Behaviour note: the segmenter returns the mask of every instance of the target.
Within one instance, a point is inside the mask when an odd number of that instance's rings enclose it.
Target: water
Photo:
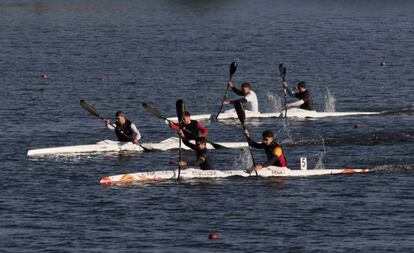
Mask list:
[[[196,252],[320,252],[408,252],[413,250],[414,223],[413,170],[413,67],[414,36],[412,27],[414,4],[410,1],[349,1],[345,4],[338,1],[95,1],[5,1],[0,2],[0,93],[1,101],[0,190],[0,252]],[[283,62],[287,67],[287,78],[290,85],[305,79],[313,95],[317,110],[324,111],[326,86],[335,95],[335,111],[392,111],[380,116],[309,120],[285,120],[268,119],[248,121],[247,126],[256,140],[266,128],[279,133],[290,167],[299,169],[299,157],[307,156],[309,168],[322,165],[328,168],[361,167],[375,170],[369,174],[303,178],[202,180],[186,182],[169,182],[126,187],[101,187],[98,182],[104,176],[128,172],[171,169],[169,161],[178,157],[176,151],[135,154],[129,153],[65,157],[27,158],[27,149],[92,143],[114,137],[100,122],[80,108],[79,100],[84,99],[93,103],[100,113],[111,116],[118,110],[124,110],[131,120],[137,123],[145,141],[162,141],[173,134],[162,121],[148,114],[141,106],[142,101],[152,101],[166,116],[175,114],[175,101],[182,97],[191,113],[217,112],[224,91],[230,63],[235,59],[240,65],[233,78],[236,83],[250,81],[259,98],[261,111],[271,111],[274,104],[266,103],[267,94],[276,94],[283,101],[278,65]],[[239,123],[206,123],[213,141],[244,141]],[[224,169],[247,163],[239,150],[213,151],[218,164]],[[210,232],[218,232],[220,239],[212,242],[206,238]],[[255,159],[262,162],[265,158],[262,152],[254,151]],[[41,73],[48,73],[48,79],[41,79]],[[385,60],[386,66],[378,65],[381,59]]]

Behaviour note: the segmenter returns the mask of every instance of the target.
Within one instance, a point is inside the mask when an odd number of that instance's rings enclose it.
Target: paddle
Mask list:
[[[172,121],[168,119],[164,116],[152,105],[144,102],[142,105],[148,112],[157,117],[165,120],[169,122],[170,123],[172,123]],[[213,142],[211,141],[206,140],[206,142],[211,144],[215,149],[226,149],[228,148],[224,146]],[[194,139],[196,137],[192,135],[192,133],[187,129],[181,129],[185,132],[191,135]]]
[[[232,80],[232,76],[233,76],[237,69],[237,62],[233,62],[230,64],[229,71],[229,78],[228,82],[230,82]],[[229,88],[228,85],[227,85],[223,98],[220,109],[215,117],[212,118],[212,120],[217,121],[218,117],[221,112],[223,108],[224,104],[223,104],[226,98],[228,91]]]
[[[282,62],[279,66],[279,69],[280,75],[282,78],[283,82],[285,82],[286,70],[286,66],[285,68]],[[285,118],[287,118],[287,92],[285,87],[284,90],[284,96],[285,112]]]
[[[235,109],[239,119],[242,125],[244,131],[246,128],[244,123],[246,118],[246,117],[244,109],[242,104],[240,101],[236,101],[234,104]],[[246,141],[248,142],[249,146],[249,151],[251,155],[253,163],[253,168],[254,168],[256,164],[255,161],[250,145],[248,141],[248,137],[246,135]],[[255,169],[256,177],[258,174],[256,170]]]
[[[103,120],[105,119],[93,106],[84,100],[80,100],[80,103],[81,107],[91,114]],[[152,150],[145,147],[139,143],[136,145],[138,145],[146,152],[151,152]],[[121,130],[120,129],[121,134],[128,138],[130,138]],[[110,122],[108,123],[114,128],[116,128],[116,126]]]
[[[182,129],[182,122],[185,110],[185,104],[183,100],[181,99],[180,99],[176,101],[176,111],[179,124],[179,128]],[[182,147],[181,149],[182,142],[182,138],[180,134],[179,137],[179,151],[178,170],[178,174],[177,179],[179,179],[180,175],[181,167],[180,163],[182,159]]]

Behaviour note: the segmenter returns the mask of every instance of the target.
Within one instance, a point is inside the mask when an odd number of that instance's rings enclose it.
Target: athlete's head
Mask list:
[[[306,90],[306,83],[304,81],[300,81],[299,83],[298,81],[297,88],[300,92],[302,92]]]
[[[191,122],[191,117],[189,116],[191,116],[189,112],[187,111],[185,111],[184,114],[183,119],[183,123],[186,124],[190,124]]]
[[[249,83],[246,82],[241,85],[241,89],[244,95],[246,95],[251,91],[251,87]]]
[[[196,146],[200,149],[204,149],[206,146],[206,138],[204,137],[197,137],[195,140]]]
[[[122,125],[126,122],[126,117],[125,113],[121,111],[117,111],[115,115],[116,119],[117,122]]]
[[[265,145],[269,145],[273,142],[274,138],[274,135],[272,131],[268,130],[267,130],[262,133],[262,137],[263,143],[267,144]]]

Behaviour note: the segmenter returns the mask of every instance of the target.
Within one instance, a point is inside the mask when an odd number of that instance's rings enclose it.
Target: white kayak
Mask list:
[[[103,177],[100,181],[100,185],[119,185],[139,183],[177,179],[178,175],[178,169],[162,171],[155,171],[132,173]],[[258,171],[258,177],[297,177],[316,176],[338,174],[345,174],[364,173],[369,171],[366,169],[325,169],[303,170],[291,170],[291,169],[273,166],[269,166]],[[185,169],[182,169],[180,173],[180,179],[200,179],[219,178],[236,177],[234,176],[243,177],[252,177],[257,175],[254,171],[250,173],[243,170],[203,170],[195,168],[189,168]]]
[[[382,112],[321,112],[305,110],[298,108],[291,108],[287,110],[287,118],[313,118],[336,117],[350,116],[377,115]],[[254,112],[246,110],[246,118],[285,118],[285,111],[281,112],[265,113],[258,112]],[[234,109],[230,109],[232,110],[225,111],[219,115],[218,120],[232,119],[236,119],[238,118],[237,114]],[[202,114],[200,115],[191,115],[191,119],[196,120],[208,120],[216,116],[211,114]],[[167,120],[173,121],[177,121],[177,117],[171,117]],[[165,122],[168,123],[168,121]]]
[[[142,152],[143,148],[130,142],[122,142],[109,140],[105,140],[96,143],[96,144],[85,145],[67,146],[50,148],[46,148],[29,150],[27,153],[28,156],[35,156],[58,155],[70,155],[86,153],[116,152],[125,151],[131,151]],[[145,148],[163,151],[179,148],[179,139],[175,137],[171,137],[158,143],[144,143],[142,144]],[[216,143],[228,148],[239,148],[248,147],[247,142],[218,142]],[[207,144],[207,149],[215,149],[211,144]],[[182,144],[182,148],[186,150],[191,150],[186,146]]]

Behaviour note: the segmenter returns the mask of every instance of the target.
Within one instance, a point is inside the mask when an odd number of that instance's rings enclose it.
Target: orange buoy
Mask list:
[[[218,234],[216,233],[210,233],[209,236],[210,241],[211,240],[215,240],[218,239]]]

